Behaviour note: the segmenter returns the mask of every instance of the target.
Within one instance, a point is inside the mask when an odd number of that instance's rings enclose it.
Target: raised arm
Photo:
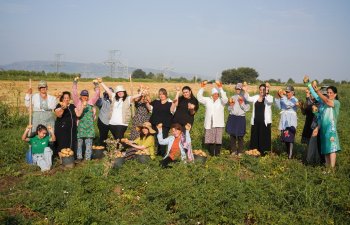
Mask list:
[[[28,137],[28,133],[31,131],[32,125],[28,125],[25,130],[23,134],[21,139],[24,141],[29,142],[30,139]]]
[[[78,106],[79,102],[79,97],[77,87],[78,80],[79,78],[77,77],[75,78],[74,79],[72,89],[72,96],[73,102],[75,106]]]
[[[93,81],[95,93],[93,97],[90,100],[89,98],[89,102],[91,105],[95,105],[95,104],[100,97],[100,89],[99,84],[97,80],[95,80]]]

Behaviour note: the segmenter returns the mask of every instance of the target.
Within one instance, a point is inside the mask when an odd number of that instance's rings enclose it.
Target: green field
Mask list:
[[[297,153],[295,159],[289,161],[282,145],[279,141],[277,127],[280,115],[274,107],[272,133],[273,153],[259,158],[248,156],[237,158],[230,157],[227,150],[219,157],[210,158],[205,165],[179,163],[170,169],[162,169],[159,165],[160,158],[148,164],[140,164],[134,161],[129,161],[120,169],[113,169],[107,178],[103,176],[103,161],[92,161],[81,164],[72,169],[63,170],[57,163],[51,172],[42,174],[38,167],[27,165],[24,161],[26,145],[19,139],[27,122],[26,117],[16,113],[6,105],[0,102],[0,136],[2,145],[0,152],[0,224],[179,224],[350,224],[350,142],[348,138],[350,119],[350,91],[348,85],[338,87],[338,93],[341,104],[340,117],[338,123],[338,133],[340,137],[342,150],[337,156],[337,164],[335,172],[325,174],[326,168],[322,167],[305,166],[302,162],[305,146],[300,144],[300,137],[304,121],[302,114],[298,113],[299,124],[297,132],[296,147]],[[204,110],[203,105],[195,117],[195,124],[192,131],[193,149],[202,149]],[[250,131],[249,119],[252,113],[248,113],[246,143],[248,147]],[[225,133],[223,148],[228,149],[229,137]],[[300,99],[304,98],[301,91],[296,95]]]

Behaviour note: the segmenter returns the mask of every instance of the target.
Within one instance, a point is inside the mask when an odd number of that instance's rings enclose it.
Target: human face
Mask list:
[[[291,99],[293,97],[294,93],[295,92],[290,91],[286,91],[286,93],[287,99]]]
[[[145,135],[149,134],[149,132],[148,128],[144,127],[142,129],[143,134]]]
[[[334,100],[336,98],[337,94],[333,92],[333,90],[329,88],[327,90],[327,95],[330,100]]]
[[[162,102],[163,101],[167,99],[167,97],[163,92],[159,92],[159,98]]]
[[[191,95],[191,91],[187,89],[184,89],[182,92],[183,97],[187,99],[189,99]]]
[[[172,133],[175,138],[179,137],[182,133],[182,131],[175,128],[172,128]]]
[[[117,92],[117,94],[119,98],[123,98],[125,94],[123,91],[119,91],[121,92]]]
[[[266,94],[266,90],[264,86],[262,86],[259,88],[259,92],[260,96],[265,96]]]
[[[42,87],[38,88],[40,93],[43,94],[47,94],[47,89],[49,88],[45,87]]]
[[[81,96],[81,100],[84,101],[88,101],[89,97],[87,96]]]
[[[213,100],[215,101],[219,98],[219,94],[218,93],[214,93],[212,96]]]
[[[43,129],[39,131],[38,132],[38,137],[41,139],[45,137],[47,133],[47,130]]]
[[[241,92],[241,90],[239,89],[235,89],[235,92],[238,96]]]
[[[67,94],[66,93],[63,97],[63,102],[67,104],[69,104],[70,100],[71,100],[69,95]]]

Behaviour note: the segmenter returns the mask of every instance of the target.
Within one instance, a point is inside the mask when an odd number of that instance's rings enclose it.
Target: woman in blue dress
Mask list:
[[[341,150],[340,146],[339,139],[337,132],[337,122],[339,114],[340,102],[338,101],[337,88],[333,86],[329,86],[327,89],[327,97],[322,94],[321,90],[317,87],[317,83],[313,82],[312,84],[308,84],[311,93],[315,98],[318,101],[322,104],[322,107],[319,107],[318,127],[314,129],[320,133],[321,141],[321,152],[325,157],[326,161],[326,165],[334,168],[336,163],[336,152]]]

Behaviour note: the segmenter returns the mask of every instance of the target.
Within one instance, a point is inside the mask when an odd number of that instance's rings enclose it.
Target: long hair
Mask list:
[[[67,91],[65,91],[61,93],[63,94],[60,96],[60,102],[62,102],[64,98],[64,95],[68,95],[71,100],[71,93]]]
[[[143,128],[141,128],[140,131],[140,139],[146,139],[153,134],[150,133],[149,131],[148,133],[146,136],[142,131]],[[148,129],[147,127],[148,131],[150,130]]]
[[[195,109],[193,110],[198,111],[199,106],[197,98],[194,96],[192,91],[190,87],[188,86],[184,86],[182,89],[182,91],[187,90],[191,92],[190,99],[193,99],[195,104]],[[185,99],[184,96],[180,96],[179,98],[179,102]]]
[[[339,100],[337,92],[337,88],[334,86],[329,86],[327,89],[327,90],[330,89],[336,94],[337,94],[335,98],[337,100]]]
[[[167,97],[168,97],[168,94],[165,88],[160,88],[158,92],[158,93],[162,93],[163,94]]]
[[[122,98],[122,102],[123,100],[124,102],[127,97],[128,96],[126,91],[122,91],[124,92],[124,96]],[[119,100],[121,97],[118,96],[118,93],[116,93],[115,96],[116,101],[120,101]]]

